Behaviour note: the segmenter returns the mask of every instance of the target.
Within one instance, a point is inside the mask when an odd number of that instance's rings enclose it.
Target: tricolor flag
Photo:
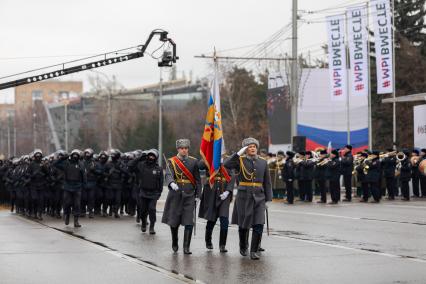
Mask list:
[[[215,63],[215,70],[209,97],[207,114],[206,117],[204,131],[201,142],[200,151],[201,156],[206,164],[210,174],[209,182],[212,187],[215,177],[220,170],[222,161],[221,161],[224,150],[224,145],[222,127],[220,105],[220,98],[218,78],[218,69],[216,61]]]

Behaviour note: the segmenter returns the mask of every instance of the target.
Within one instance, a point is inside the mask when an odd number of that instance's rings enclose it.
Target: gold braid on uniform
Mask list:
[[[254,172],[249,172],[244,165],[244,163],[242,157],[238,158],[240,159],[240,173],[241,171],[244,177],[247,181],[252,181],[254,177]]]
[[[179,180],[183,180],[184,173],[183,172],[179,173],[177,170],[175,163],[173,160],[169,160],[171,161],[174,172],[175,176],[176,174],[176,179]]]

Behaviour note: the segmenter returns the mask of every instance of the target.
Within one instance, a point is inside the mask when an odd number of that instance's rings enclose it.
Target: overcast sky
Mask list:
[[[280,29],[291,22],[292,0],[218,0],[214,1],[192,0],[141,0],[137,1],[123,0],[119,1],[105,0],[75,0],[71,1],[57,0],[0,0],[0,77],[15,73],[100,53],[142,44],[153,29],[160,28],[167,30],[177,45],[180,58],[177,65],[179,76],[183,70],[188,76],[191,70],[194,77],[203,77],[211,71],[205,59],[195,59],[194,55],[210,53],[215,46],[218,51],[232,49],[218,54],[240,56],[244,55],[254,47],[233,49],[263,42]],[[97,69],[109,76],[115,75],[125,87],[135,87],[159,81],[159,72],[155,61],[147,55],[145,58]],[[299,36],[299,47],[304,53],[312,49],[312,56],[320,54],[320,44],[326,41],[325,23],[307,24],[300,23]],[[360,0],[299,0],[299,10],[314,10],[360,3]],[[83,80],[85,92],[91,88],[86,79],[89,75],[94,76],[94,72],[83,72],[63,77],[63,80]],[[291,52],[289,40],[281,40],[274,49],[258,56]],[[300,14],[305,19],[322,19],[326,14],[320,13],[314,15]],[[0,100],[10,99],[12,90],[0,92]],[[256,61],[243,66],[256,69]],[[290,28],[280,39],[292,36]],[[154,41],[151,50],[158,46],[158,41]],[[332,10],[333,14],[340,10]]]

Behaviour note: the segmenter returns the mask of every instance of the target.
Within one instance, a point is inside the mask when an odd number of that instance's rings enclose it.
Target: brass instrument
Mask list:
[[[365,159],[366,158],[360,155],[355,155],[354,164],[353,168],[352,175],[355,175],[356,173],[356,168],[358,167],[362,164]]]
[[[391,151],[393,152],[383,153],[385,154],[380,154],[379,157],[381,159],[387,158],[393,156],[397,156],[395,155],[400,154],[396,152],[398,151]]]
[[[320,162],[317,163],[317,166],[324,166],[328,164],[328,163],[332,161],[331,160],[330,158],[326,158]]]
[[[366,158],[364,159],[362,163],[364,167],[363,166],[363,171],[364,175],[367,175],[369,170],[369,165],[367,164],[373,160],[373,159],[377,158],[377,155],[374,155],[372,154],[370,155]]]
[[[300,154],[296,154],[294,158],[293,159],[294,164],[297,165],[302,162],[305,161],[305,157],[299,157],[301,156]]]
[[[402,162],[402,161],[406,159],[406,155],[402,152],[398,152],[396,155],[397,163],[395,170],[395,176],[399,176],[401,172]]]

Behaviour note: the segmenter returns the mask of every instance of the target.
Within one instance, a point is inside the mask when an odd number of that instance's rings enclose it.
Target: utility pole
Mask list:
[[[17,138],[16,134],[16,130],[15,121],[14,124],[14,130],[13,128],[14,134],[13,132],[14,137],[14,141],[13,152],[14,156],[16,156],[16,149],[17,143],[16,136]]]
[[[297,48],[298,50],[297,23],[297,8],[298,10],[297,0],[293,0],[292,5],[292,53],[291,76],[291,82],[290,86],[291,100],[291,137],[297,136],[297,124],[298,94],[298,53]]]
[[[108,149],[111,150],[112,148],[112,116],[111,99],[111,91],[108,91],[108,111],[107,109],[108,115]]]
[[[395,0],[392,0],[392,40],[393,56],[392,60],[393,72],[393,119],[393,149],[395,146],[397,141],[396,140],[396,89],[396,79],[395,72],[396,68],[395,67],[396,64],[395,43]]]
[[[9,112],[7,114],[7,145],[8,153],[8,157],[11,157],[11,137],[10,120],[10,116],[11,116]]]
[[[163,126],[162,107],[163,85],[162,66],[161,68],[160,66],[160,74],[159,93],[159,128],[158,141],[159,158],[158,160],[160,168],[162,166],[163,146],[163,129],[162,124]]]
[[[68,97],[64,105],[64,109],[65,115],[64,113],[65,119],[65,124],[64,122],[65,128],[65,152],[69,153],[68,152],[68,120]]]

